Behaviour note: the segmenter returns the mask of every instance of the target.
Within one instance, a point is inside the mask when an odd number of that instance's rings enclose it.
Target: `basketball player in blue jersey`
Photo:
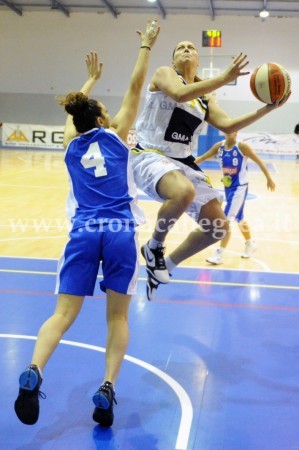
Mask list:
[[[85,296],[93,295],[100,262],[102,263],[103,279],[99,286],[107,295],[107,313],[108,334],[106,346],[106,369],[102,384],[93,397],[94,406],[93,419],[104,427],[111,426],[114,418],[113,407],[115,400],[114,386],[128,345],[128,310],[131,297],[135,292],[138,272],[138,247],[136,226],[143,221],[143,216],[136,203],[137,190],[134,183],[129,162],[130,151],[125,143],[130,129],[135,119],[144,81],[148,68],[150,51],[156,40],[159,30],[156,20],[147,23],[146,32],[137,31],[141,40],[141,46],[128,88],[119,111],[111,123],[108,112],[103,104],[88,97],[94,85],[101,75],[102,67],[96,52],[90,52],[87,56],[88,79],[80,91],[68,94],[60,103],[64,105],[68,115],[64,133],[65,159],[70,181],[70,192],[67,205],[71,224],[70,238],[59,261],[56,291],[58,298],[55,312],[40,328],[31,363],[19,377],[20,390],[14,407],[18,417],[24,424],[34,424],[38,419],[40,386],[42,382],[42,371],[63,335],[73,323],[79,313]]]
[[[211,187],[207,178],[195,163],[191,152],[197,145],[197,140],[205,121],[226,133],[231,133],[249,125],[285,103],[291,93],[287,93],[280,102],[264,106],[256,111],[236,118],[230,118],[217,103],[212,92],[241,76],[249,74],[243,70],[248,64],[247,57],[241,53],[234,58],[232,62],[224,72],[215,78],[204,80],[198,78],[199,55],[194,44],[189,41],[183,41],[176,45],[173,55],[172,67],[162,66],[155,71],[148,87],[144,108],[136,123],[136,135],[137,145],[133,152],[134,156],[132,160],[134,176],[137,186],[152,198],[163,203],[159,210],[151,240],[140,249],[145,259],[148,276],[147,285],[147,295],[149,300],[154,299],[159,284],[168,282],[170,273],[178,264],[219,240],[230,228],[219,202],[219,193]],[[196,230],[192,231],[180,245],[164,259],[164,242],[170,229],[184,212],[191,216],[199,226]]]
[[[211,149],[194,161],[198,164],[217,155],[223,174],[222,181],[224,185],[225,191],[226,204],[224,212],[230,223],[236,221],[245,240],[245,249],[241,256],[244,258],[250,258],[252,254],[257,248],[256,243],[252,240],[250,228],[248,224],[244,219],[244,208],[248,190],[248,159],[253,160],[260,168],[266,177],[267,183],[267,188],[274,192],[275,184],[267,168],[263,162],[250,147],[246,142],[237,142],[237,132],[226,134],[226,139],[213,145]],[[212,256],[207,259],[207,262],[216,265],[223,263],[223,253],[229,242],[231,235],[230,229],[225,237],[221,240],[220,245]]]

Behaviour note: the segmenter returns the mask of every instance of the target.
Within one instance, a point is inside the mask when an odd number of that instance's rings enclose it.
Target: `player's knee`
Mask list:
[[[176,199],[180,204],[184,204],[186,207],[191,204],[195,196],[196,192],[196,191],[192,183],[187,183],[177,191]]]
[[[164,175],[158,182],[156,186],[156,190],[160,197],[166,199],[174,201],[179,205],[184,207],[185,210],[193,200],[196,194],[196,191],[194,186],[190,180],[187,177],[177,170],[174,170]]]

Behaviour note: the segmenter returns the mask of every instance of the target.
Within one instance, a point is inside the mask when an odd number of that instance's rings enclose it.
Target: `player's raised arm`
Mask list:
[[[131,76],[128,89],[125,95],[120,109],[110,124],[116,131],[119,136],[124,140],[126,140],[129,131],[136,117],[137,112],[141,95],[142,89],[148,69],[151,51],[152,48],[155,43],[160,30],[160,28],[157,23],[156,17],[153,21],[148,21],[145,32],[136,31],[140,38],[141,43],[136,63]]]
[[[99,62],[98,53],[94,51],[90,51],[92,52],[87,53],[85,62],[86,62],[87,71],[88,75],[87,74],[87,79],[83,85],[80,90],[84,95],[89,96],[92,90],[96,83],[99,79],[102,73],[103,66],[103,62]],[[64,147],[67,147],[68,143],[78,134],[75,127],[73,123],[73,116],[68,114],[65,125],[63,144],[64,144]],[[64,104],[62,99],[59,103]]]

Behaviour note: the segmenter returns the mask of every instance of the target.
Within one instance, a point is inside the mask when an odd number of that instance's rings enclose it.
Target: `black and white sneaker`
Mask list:
[[[114,418],[113,407],[113,402],[117,404],[115,397],[115,393],[113,388],[113,384],[111,382],[105,381],[100,387],[93,397],[93,401],[96,406],[93,413],[93,420],[103,427],[108,427],[112,426]]]
[[[169,281],[169,273],[166,267],[164,256],[165,247],[161,244],[155,249],[151,249],[147,243],[141,247],[141,252],[146,262],[146,269],[150,278],[151,277],[155,279],[158,283],[167,284]]]
[[[39,396],[42,398],[46,398],[45,394],[40,391],[39,389],[42,382],[42,378],[38,369],[36,365],[32,364],[23,372],[21,374],[19,378],[19,394],[15,402],[14,408],[17,415],[20,421],[28,425],[32,425],[36,423],[38,419],[39,415]]]
[[[150,301],[155,300],[157,290],[160,284],[163,284],[159,282],[148,273],[146,288],[147,299]],[[169,277],[173,276],[170,273],[169,272]]]
[[[147,299],[150,301],[154,300],[156,295],[156,293],[158,286],[162,283],[160,283],[154,278],[149,274],[148,275],[147,283],[146,285],[146,289]]]

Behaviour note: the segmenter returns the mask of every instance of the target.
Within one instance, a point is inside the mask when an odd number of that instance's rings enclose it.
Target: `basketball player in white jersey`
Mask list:
[[[68,113],[64,135],[65,159],[70,181],[70,193],[67,206],[71,223],[69,239],[58,265],[58,270],[56,291],[58,298],[55,312],[42,326],[39,332],[30,366],[19,377],[19,394],[15,404],[15,410],[18,417],[25,424],[33,424],[38,420],[40,386],[42,382],[42,371],[64,334],[72,324],[80,311],[85,296],[93,295],[100,262],[102,263],[103,277],[99,287],[107,294],[107,312],[108,334],[106,348],[106,369],[102,384],[93,397],[94,407],[93,419],[105,428],[111,426],[114,418],[113,407],[115,400],[114,386],[127,348],[129,334],[128,325],[128,310],[131,297],[135,292],[138,273],[138,247],[136,226],[143,221],[143,216],[136,203],[137,192],[129,162],[130,151],[125,143],[130,129],[135,119],[143,85],[148,68],[150,51],[156,40],[159,29],[155,20],[148,24],[144,33],[138,31],[141,41],[141,46],[128,88],[119,111],[111,123],[108,112],[103,104],[88,97],[102,70],[102,64],[98,60],[97,52],[90,52],[87,57],[88,79],[80,91],[68,94],[61,102]],[[61,369],[57,369],[57,376],[61,376]]]
[[[213,145],[211,149],[194,161],[198,164],[217,155],[223,174],[222,181],[224,185],[226,204],[224,212],[230,223],[236,221],[245,240],[245,249],[241,256],[244,258],[250,258],[252,254],[257,248],[255,241],[252,240],[250,228],[244,217],[244,207],[248,192],[248,185],[249,181],[248,172],[248,159],[253,160],[260,168],[266,177],[267,183],[267,188],[274,192],[275,188],[275,183],[271,177],[267,167],[246,142],[237,142],[237,132],[226,135],[226,139]],[[223,253],[229,242],[231,235],[231,231],[229,231],[221,242],[219,247],[212,256],[207,259],[207,262],[216,265],[223,263]]]
[[[197,75],[199,63],[199,55],[193,43],[188,41],[182,41],[175,48],[172,67],[162,66],[155,71],[148,87],[144,108],[136,124],[136,132],[137,144],[132,162],[135,181],[138,187],[154,199],[163,203],[160,209],[151,239],[141,250],[146,262],[148,275],[147,294],[149,300],[154,299],[158,285],[169,281],[169,274],[178,264],[222,238],[228,230],[228,223],[219,203],[219,193],[211,187],[206,177],[194,162],[192,150],[197,144],[197,139],[205,121],[211,125],[226,133],[231,133],[249,125],[285,103],[291,93],[287,93],[280,102],[264,106],[256,111],[233,119],[228,116],[217,103],[212,93],[216,89],[223,86],[239,77],[249,73],[242,70],[248,65],[247,56],[240,53],[223,73],[212,79],[200,80]],[[183,242],[164,260],[164,242],[168,232],[185,210],[201,227],[191,232]]]

